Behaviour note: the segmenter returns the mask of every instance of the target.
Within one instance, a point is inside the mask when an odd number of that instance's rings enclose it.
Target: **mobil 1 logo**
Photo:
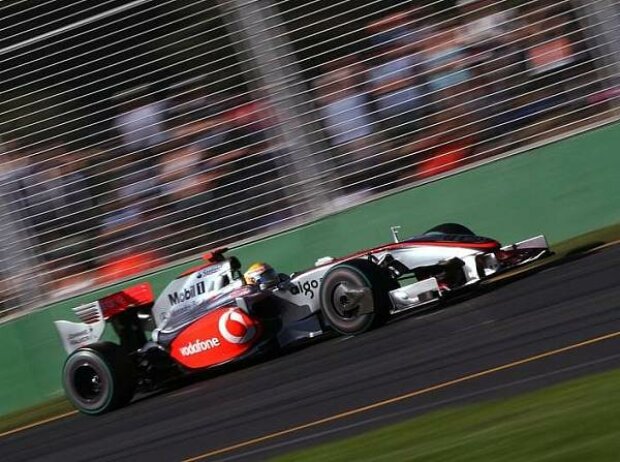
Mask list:
[[[206,292],[205,281],[201,281],[197,283],[190,286],[174,292],[168,294],[168,300],[170,305],[174,306],[178,304],[192,300]]]

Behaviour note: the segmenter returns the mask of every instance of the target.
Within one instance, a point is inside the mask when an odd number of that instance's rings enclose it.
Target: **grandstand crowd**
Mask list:
[[[109,103],[116,110],[110,128],[115,137],[87,150],[67,138],[34,145],[19,139],[3,139],[0,157],[1,193],[11,210],[9,218],[25,231],[18,244],[31,255],[45,281],[45,292],[52,298],[60,298],[159,267],[167,262],[199,253],[202,249],[236,241],[275,229],[294,214],[296,188],[289,188],[291,151],[274,130],[279,121],[268,96],[256,97],[257,92],[210,92],[208,82],[198,78],[182,81],[163,92],[153,92],[148,85],[115,92]],[[318,64],[307,87],[330,147],[328,160],[339,180],[333,195],[345,198],[388,191],[576,128],[581,120],[592,120],[606,103],[606,89],[600,82],[584,30],[569,2],[530,1],[517,8],[489,0],[461,0],[446,14],[424,5],[400,10],[365,23],[366,40],[360,50]],[[10,276],[5,273],[0,281],[0,312],[13,304]],[[10,271],[10,261],[0,271]]]

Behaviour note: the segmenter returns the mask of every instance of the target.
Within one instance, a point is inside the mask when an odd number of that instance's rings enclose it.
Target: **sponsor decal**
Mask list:
[[[293,283],[289,290],[293,295],[297,295],[302,294],[307,297],[313,299],[315,295],[315,291],[319,286],[319,281],[315,280],[305,281],[303,284],[301,282]]]
[[[196,275],[197,278],[200,278],[208,276],[216,273],[220,271],[221,270],[223,265],[219,264],[221,265],[216,265],[210,266],[199,271]]]
[[[169,304],[174,305],[185,302],[205,293],[206,289],[205,282],[201,281],[181,291],[176,291],[168,295]]]
[[[255,327],[247,324],[245,316],[238,309],[230,309],[222,314],[218,322],[218,326],[221,336],[227,341],[234,344],[242,344],[248,342],[254,338],[256,331]]]
[[[93,328],[87,328],[78,332],[72,333],[68,335],[68,341],[70,345],[80,345],[89,340],[90,340],[90,336]]]
[[[182,330],[170,345],[171,356],[182,365],[187,368],[196,369],[205,368],[231,361],[247,353],[255,344],[260,337],[262,330],[259,322],[237,307],[229,306],[210,311]]]
[[[91,331],[92,330],[87,328],[81,331],[75,333],[69,334],[68,338],[70,339],[74,339],[82,336],[86,336],[90,334]]]
[[[215,337],[205,340],[196,339],[193,343],[189,343],[185,346],[180,348],[181,355],[185,357],[190,356],[219,347],[221,345],[220,340],[216,337]]]

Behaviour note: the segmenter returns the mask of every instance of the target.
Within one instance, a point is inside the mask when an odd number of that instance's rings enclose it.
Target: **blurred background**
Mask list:
[[[46,303],[197,256],[211,247],[236,244],[277,232],[394,191],[426,182],[481,162],[527,149],[619,118],[620,70],[620,4],[615,0],[513,1],[467,0],[452,1],[342,0],[209,0],[65,1],[35,0],[0,3],[0,72],[2,83],[0,101],[0,318],[19,314]]]

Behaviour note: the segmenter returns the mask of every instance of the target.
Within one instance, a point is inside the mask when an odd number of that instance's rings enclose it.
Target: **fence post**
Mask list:
[[[43,300],[42,281],[42,276],[37,273],[38,259],[28,244],[31,239],[27,230],[21,228],[16,216],[6,198],[11,196],[6,193],[5,188],[0,188],[0,237],[0,276],[7,291],[14,295],[15,306],[7,305],[3,311],[8,312],[27,309],[38,304]]]
[[[316,118],[317,111],[312,99],[308,95],[308,88],[300,77],[300,69],[294,57],[294,51],[290,43],[278,9],[271,0],[227,0],[218,2],[225,14],[226,24],[235,39],[235,45],[240,55],[248,58],[244,69],[247,74],[259,82],[258,89],[265,94],[277,118],[276,136],[282,140],[288,152],[289,166],[295,182],[299,184],[303,191],[308,213],[318,215],[326,212],[330,202],[330,188],[326,188],[323,180],[328,177],[325,172],[317,166],[317,162],[325,160],[331,150],[322,136],[322,129]]]
[[[620,43],[617,39],[620,28],[620,7],[616,1],[610,0],[600,0],[596,2],[592,2],[588,0],[574,0],[575,4],[579,10],[583,11],[583,17],[578,14],[578,20],[584,22],[589,32],[586,36],[586,40],[595,42],[596,46],[591,48],[595,49],[594,56],[598,61],[597,65],[598,71],[601,75],[607,78],[611,84],[615,85],[620,84]],[[606,67],[601,73],[600,64]]]

